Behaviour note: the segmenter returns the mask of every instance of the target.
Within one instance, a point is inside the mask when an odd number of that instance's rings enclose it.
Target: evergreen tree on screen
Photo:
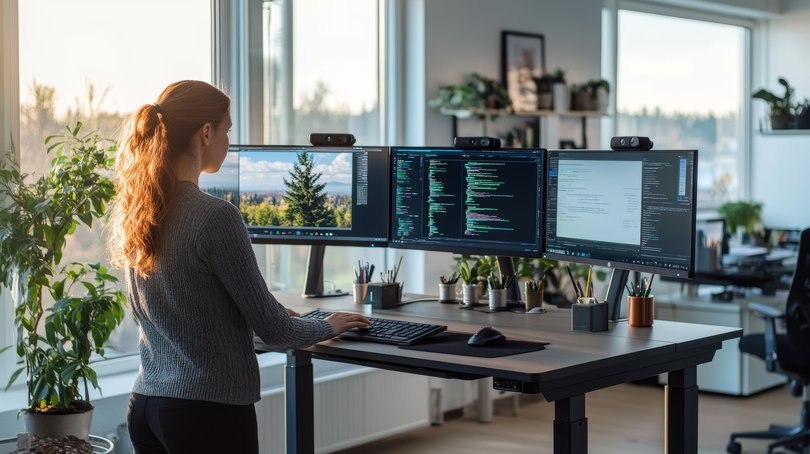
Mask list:
[[[286,216],[291,225],[301,226],[324,227],[336,226],[336,222],[333,214],[327,205],[327,197],[325,191],[325,183],[317,183],[322,174],[314,172],[314,159],[310,154],[303,152],[298,154],[298,159],[289,173],[290,180],[284,179],[284,183],[287,188],[284,198],[288,205]]]

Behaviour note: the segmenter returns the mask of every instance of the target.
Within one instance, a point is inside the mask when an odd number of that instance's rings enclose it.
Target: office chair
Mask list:
[[[741,432],[731,434],[727,449],[727,453],[738,454],[742,451],[737,438],[774,439],[768,446],[768,454],[778,447],[806,454],[810,453],[810,228],[801,232],[797,263],[787,301],[785,314],[771,307],[758,304],[751,304],[750,308],[763,318],[765,323],[765,334],[744,335],[740,341],[739,347],[742,352],[754,355],[764,360],[768,371],[784,374],[790,379],[792,393],[797,396],[801,393],[803,397],[799,425],[792,427],[772,425],[766,431]],[[785,334],[776,334],[776,320],[785,320]]]

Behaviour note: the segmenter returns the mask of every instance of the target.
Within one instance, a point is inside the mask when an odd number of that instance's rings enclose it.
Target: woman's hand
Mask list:
[[[369,325],[369,320],[362,315],[353,313],[343,312],[336,312],[325,319],[331,326],[334,336],[353,328],[367,328]]]
[[[293,317],[299,317],[300,315],[300,313],[299,313],[294,310],[289,308],[285,308],[288,314]]]

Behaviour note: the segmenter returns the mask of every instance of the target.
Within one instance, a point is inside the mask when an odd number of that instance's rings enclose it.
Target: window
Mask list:
[[[101,0],[79,0],[71,2],[57,0],[19,1],[20,158],[23,171],[40,175],[50,166],[50,157],[45,153],[44,138],[77,121],[83,121],[85,131],[98,130],[103,137],[116,138],[123,120],[142,104],[153,102],[169,83],[182,79],[211,80],[212,69],[210,0],[180,0],[168,2],[133,0],[112,2]],[[109,262],[101,227],[79,229],[67,242],[62,264],[74,261]],[[110,340],[110,355],[137,352],[138,333],[132,317],[128,316]]]
[[[744,182],[741,178],[746,144],[743,125],[746,117],[745,56],[749,34],[745,27],[620,9],[618,17],[617,135],[643,135],[652,137],[656,148],[690,148],[699,149],[698,208],[710,208],[728,200],[736,200],[741,196]]]
[[[383,143],[380,110],[380,51],[379,2],[371,0],[267,0],[263,4],[261,39],[262,44],[262,94],[249,97],[263,100],[264,131],[259,135],[266,144],[309,144],[309,134],[313,132],[342,132],[354,134],[358,145],[377,145]],[[255,248],[270,289],[294,289],[303,288],[308,248],[301,246],[272,246]],[[375,263],[378,269],[384,269],[384,251],[347,247],[329,247],[324,262],[325,290],[332,288],[347,290],[354,277],[351,265],[359,259]],[[257,137],[254,130],[249,137]]]

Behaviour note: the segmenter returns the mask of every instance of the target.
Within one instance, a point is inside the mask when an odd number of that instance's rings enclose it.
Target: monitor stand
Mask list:
[[[506,294],[507,302],[507,306],[512,307],[524,307],[524,303],[522,302],[517,279],[514,279],[508,288]],[[497,256],[498,265],[502,276],[511,275],[515,275],[514,261],[512,257],[502,256]]]
[[[349,293],[338,290],[332,293],[324,294],[323,273],[323,264],[325,252],[325,245],[311,245],[308,256],[307,267],[304,290],[302,296],[306,298],[315,298],[328,297],[345,296]]]
[[[622,299],[630,272],[627,270],[614,268],[612,272],[605,301],[608,305],[608,319],[612,321],[618,320],[621,311]]]

